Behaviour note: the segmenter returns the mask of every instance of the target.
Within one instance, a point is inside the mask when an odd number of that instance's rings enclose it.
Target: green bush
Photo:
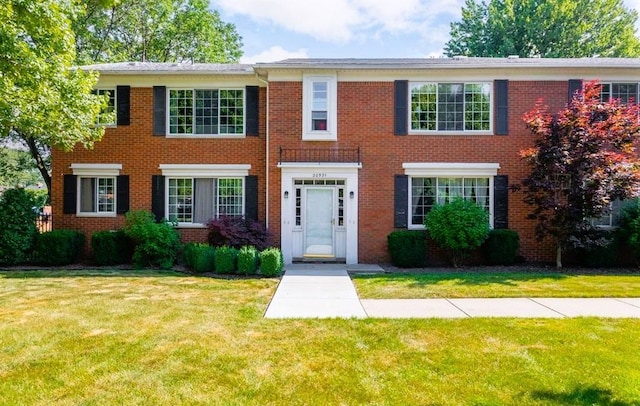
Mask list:
[[[72,264],[80,257],[84,247],[85,237],[83,233],[73,230],[60,229],[47,232],[38,235],[35,252],[37,261],[43,265],[56,266]]]
[[[281,251],[277,248],[268,248],[260,252],[260,266],[261,274],[268,277],[272,277],[281,275],[283,267],[283,259]]]
[[[252,246],[243,246],[238,253],[237,264],[238,273],[246,275],[251,275],[257,273],[258,265],[258,252],[256,248]]]
[[[148,266],[153,267],[159,267],[163,269],[169,269],[173,267],[181,247],[179,234],[170,223],[163,221],[156,224],[152,213],[144,211],[132,211],[125,214],[125,224],[124,231],[127,236],[132,239],[135,245],[133,256],[133,265],[139,268]]]
[[[618,266],[619,244],[616,238],[609,238],[600,245],[596,245],[579,250],[581,262],[581,265],[591,268],[606,268]]]
[[[622,212],[620,220],[620,225],[617,231],[617,236],[620,242],[626,245],[631,250],[637,262],[640,257],[640,199],[637,199],[636,201],[625,206]]]
[[[238,251],[237,249],[227,246],[223,246],[215,248],[215,269],[216,273],[223,274],[233,274],[236,270]]]
[[[483,243],[483,250],[490,265],[511,265],[515,263],[519,246],[519,236],[517,232],[513,230],[503,229],[494,229],[489,232],[487,240]]]
[[[91,245],[95,260],[96,265],[101,265],[99,266],[122,264],[130,261],[132,253],[132,242],[125,234],[123,230],[114,231],[106,230],[95,232],[91,238]]]
[[[388,249],[391,257],[392,265],[403,268],[421,267],[426,265],[427,250],[426,245],[426,232],[419,230],[405,230],[401,231],[395,231],[389,234],[387,238],[388,242]]]
[[[449,252],[453,264],[456,268],[467,255],[473,250],[481,246],[488,236],[489,231],[488,214],[484,208],[471,201],[460,198],[455,198],[450,202],[443,205],[436,204],[426,216],[424,223],[431,238],[442,248]]]
[[[213,272],[215,265],[215,249],[208,244],[200,243],[186,243],[184,249],[184,254],[185,265],[193,271],[198,273]]]
[[[35,224],[36,214],[33,209],[34,203],[29,194],[23,189],[10,189],[4,192],[0,201],[0,264],[13,265],[24,262],[28,259],[28,254],[32,251],[38,232]]]

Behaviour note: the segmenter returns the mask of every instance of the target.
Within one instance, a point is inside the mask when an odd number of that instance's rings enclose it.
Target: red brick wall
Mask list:
[[[527,168],[517,155],[520,150],[532,146],[533,137],[525,128],[521,118],[524,113],[533,108],[537,99],[542,97],[554,112],[562,107],[567,100],[568,84],[564,81],[509,81],[509,136],[479,135],[416,135],[394,136],[394,82],[338,82],[338,142],[305,142],[301,141],[302,117],[302,82],[274,82],[270,84],[270,192],[269,223],[275,237],[280,237],[280,172],[277,167],[279,147],[284,146],[290,148],[336,147],[343,148],[360,147],[362,164],[359,175],[359,262],[389,262],[385,237],[394,229],[394,174],[403,174],[402,162],[487,162],[500,164],[499,174],[508,175],[510,184],[517,183],[526,176]],[[521,253],[529,261],[552,261],[554,252],[549,245],[536,242],[532,222],[525,219],[529,209],[522,201],[522,193],[509,193],[509,227],[519,232],[521,239]]]
[[[260,88],[260,132],[258,137],[249,136],[241,139],[217,139],[213,138],[193,139],[167,138],[153,135],[153,88],[131,88],[130,99],[131,125],[107,128],[103,139],[90,150],[77,145],[73,152],[67,153],[57,150],[53,150],[52,163],[52,200],[54,227],[75,229],[84,232],[88,242],[93,231],[120,228],[124,222],[124,216],[105,218],[80,217],[62,214],[63,186],[63,175],[73,173],[69,166],[73,163],[117,163],[122,164],[121,174],[130,176],[130,210],[151,210],[151,176],[162,174],[158,168],[160,164],[252,164],[248,174],[258,176],[259,199],[259,219],[265,220],[264,192],[266,184],[265,158],[266,122],[266,89]],[[206,241],[206,229],[181,229],[183,241]]]

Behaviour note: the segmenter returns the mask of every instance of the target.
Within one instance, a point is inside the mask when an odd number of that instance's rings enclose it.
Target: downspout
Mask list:
[[[265,148],[266,152],[265,165],[265,180],[266,184],[265,191],[265,227],[269,230],[269,181],[270,177],[269,162],[270,153],[269,152],[269,89],[269,81],[262,79],[256,72],[256,77],[258,80],[266,85],[267,92],[266,97],[266,113],[265,117],[266,123],[266,133]]]

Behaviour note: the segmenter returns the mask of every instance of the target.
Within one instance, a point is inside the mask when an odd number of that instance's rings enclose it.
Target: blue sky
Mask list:
[[[220,12],[223,21],[235,24],[238,33],[243,37],[244,63],[267,62],[296,57],[301,58],[379,58],[383,57],[408,58],[441,56],[448,35],[451,21],[459,21],[464,0],[210,0],[211,7]],[[640,11],[640,0],[624,0],[626,6]]]

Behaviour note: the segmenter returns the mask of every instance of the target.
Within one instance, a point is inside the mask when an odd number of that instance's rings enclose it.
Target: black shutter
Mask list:
[[[496,111],[496,126],[495,135],[508,135],[508,80],[495,80],[494,83],[495,103]]]
[[[121,175],[117,177],[117,186],[116,184],[117,192],[117,206],[116,210],[117,214],[124,214],[129,211],[129,175]]]
[[[394,228],[406,228],[408,225],[407,209],[408,205],[408,175],[395,175],[394,190]]]
[[[152,212],[158,222],[165,218],[165,177],[160,175],[152,175]]]
[[[582,80],[576,79],[570,79],[568,82],[568,101],[571,102],[576,92],[582,90]]]
[[[394,130],[395,135],[408,135],[408,81],[404,80],[396,80],[394,83]]]
[[[246,112],[245,110],[246,118],[246,136],[259,136],[259,86],[246,86]]]
[[[156,136],[166,136],[166,87],[162,86],[154,86],[153,89],[154,102],[153,129],[153,134]]]
[[[508,175],[499,175],[494,177],[494,229],[508,229]]]
[[[117,125],[130,125],[130,86],[117,86],[116,94],[117,106]]]
[[[68,174],[63,176],[63,214],[76,214],[77,204],[77,176],[75,175]]]
[[[245,178],[245,218],[253,220],[258,220],[258,177],[254,175],[250,175]]]

